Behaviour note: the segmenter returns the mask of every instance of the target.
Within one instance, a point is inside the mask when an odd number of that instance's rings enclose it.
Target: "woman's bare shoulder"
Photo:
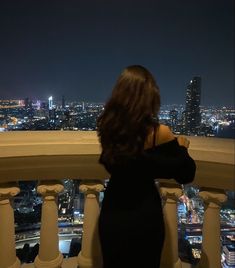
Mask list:
[[[156,133],[155,141],[155,145],[159,145],[173,140],[175,139],[175,136],[174,135],[168,126],[161,124],[160,124]]]

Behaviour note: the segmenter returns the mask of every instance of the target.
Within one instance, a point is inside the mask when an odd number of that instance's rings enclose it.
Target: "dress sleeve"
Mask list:
[[[150,152],[146,152],[144,156],[144,164],[147,170],[146,171],[150,174],[156,178],[166,178],[170,179],[174,178],[178,183],[183,184],[192,182],[195,176],[196,166],[194,160],[190,156],[187,149],[184,147],[179,145],[176,139],[168,143],[160,145]]]

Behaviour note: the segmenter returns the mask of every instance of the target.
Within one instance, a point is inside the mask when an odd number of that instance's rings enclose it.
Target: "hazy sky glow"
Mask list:
[[[46,99],[50,94],[59,100],[64,93],[66,99],[94,101],[105,101],[109,96],[117,77],[123,68],[132,64],[140,64],[146,66],[154,75],[160,87],[163,104],[184,103],[186,86],[194,74],[202,76],[202,104],[208,105],[234,105],[234,15],[233,0],[104,0],[19,0],[0,0],[0,99],[29,97],[35,99]]]

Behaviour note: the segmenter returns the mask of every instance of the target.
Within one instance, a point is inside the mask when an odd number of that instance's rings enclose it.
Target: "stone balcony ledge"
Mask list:
[[[105,179],[110,176],[98,162],[98,160],[101,149],[97,135],[95,131],[15,131],[13,132],[4,132],[0,133],[0,182],[9,182],[9,181],[37,179],[41,180],[70,178],[75,179],[81,178],[86,179]],[[235,162],[234,152],[235,140],[231,139],[212,138],[204,137],[193,137],[189,137],[190,144],[189,154],[196,160],[197,168],[196,177],[193,184],[198,186],[224,189],[231,190],[235,190],[234,173],[235,175],[234,160]]]

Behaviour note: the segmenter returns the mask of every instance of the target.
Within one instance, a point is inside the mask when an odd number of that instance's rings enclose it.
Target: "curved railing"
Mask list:
[[[63,267],[98,268],[102,266],[97,229],[97,223],[99,212],[98,194],[103,190],[103,181],[110,176],[98,162],[100,151],[99,141],[95,132],[46,131],[30,132],[6,132],[0,133],[0,268],[20,267],[20,263],[15,254],[14,225],[14,218],[10,200],[20,191],[16,181],[21,180],[39,180],[37,190],[43,197],[39,255],[35,258],[34,266],[39,268],[46,267],[50,268]],[[205,205],[203,232],[202,257],[198,266],[205,268],[209,267],[214,268],[220,267],[220,218],[219,214],[221,205],[226,199],[225,190],[235,190],[234,179],[234,140],[198,137],[190,137],[190,153],[196,161],[197,168],[196,177],[193,184],[199,186],[201,190],[199,194],[204,201]],[[65,178],[82,179],[79,190],[85,193],[84,221],[82,246],[82,250],[77,258],[64,260],[58,248],[57,207],[56,199],[59,192],[64,191],[60,180]],[[160,192],[165,200],[164,211],[166,230],[166,238],[163,253],[161,267],[181,267],[182,263],[178,256],[177,207],[177,200],[182,193],[181,186],[161,180],[160,185]]]

